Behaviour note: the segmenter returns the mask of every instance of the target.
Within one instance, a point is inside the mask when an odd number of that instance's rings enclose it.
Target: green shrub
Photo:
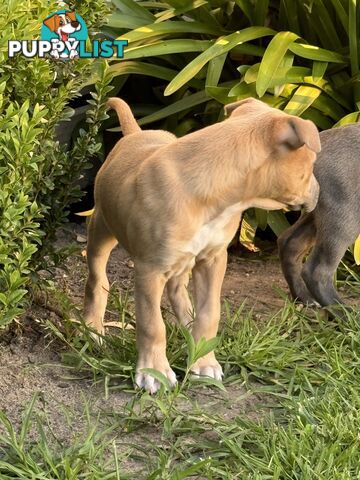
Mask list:
[[[273,106],[314,121],[321,130],[360,120],[359,26],[360,10],[358,0],[194,0],[190,1],[172,0],[157,2],[126,0],[112,0],[117,9],[111,16],[104,32],[116,37],[126,38],[129,42],[124,61],[114,61],[110,68],[114,75],[143,75],[156,78],[156,96],[164,106],[139,119],[141,125],[161,121],[163,128],[173,130],[180,135],[215,121],[222,116],[222,105],[251,96],[259,98]],[[281,212],[249,212],[245,217],[243,237],[251,240],[257,227],[270,226],[277,235],[289,225]]]
[[[106,64],[92,60],[80,60],[66,62],[35,58],[27,59],[20,56],[10,59],[7,55],[7,41],[13,39],[38,39],[42,20],[60,8],[55,1],[41,0],[12,0],[0,3],[0,28],[2,33],[0,41],[0,193],[0,326],[6,325],[21,312],[30,280],[39,268],[45,268],[53,257],[53,244],[56,228],[66,220],[69,205],[80,196],[78,184],[81,173],[91,158],[101,147],[96,137],[101,122],[105,117],[105,98],[110,88],[111,76],[108,72]],[[55,139],[55,127],[59,122],[70,118],[73,112],[67,105],[69,101],[79,95],[79,91],[94,73],[97,67],[98,82],[92,95],[93,99],[87,112],[87,130],[81,130],[71,151],[67,151]],[[90,31],[98,29],[108,11],[105,3],[100,0],[88,0],[79,2],[69,2],[69,8],[74,9],[84,17]]]

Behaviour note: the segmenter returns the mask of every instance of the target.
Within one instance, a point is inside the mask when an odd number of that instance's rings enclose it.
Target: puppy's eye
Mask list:
[[[59,22],[60,26],[63,26],[64,24],[63,20],[59,20],[61,21]]]

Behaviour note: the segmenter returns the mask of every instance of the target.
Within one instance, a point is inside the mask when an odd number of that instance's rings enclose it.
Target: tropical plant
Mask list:
[[[96,135],[101,122],[105,117],[105,102],[111,78],[105,64],[100,65],[98,72],[99,81],[94,90],[87,115],[88,128],[81,130],[72,150],[68,152],[56,140],[55,128],[58,123],[71,117],[73,112],[67,103],[77,96],[93,70],[94,60],[78,60],[74,62],[56,62],[51,59],[33,58],[29,60],[23,57],[8,58],[8,39],[31,39],[39,36],[42,20],[60,8],[56,1],[35,0],[27,1],[13,0],[0,3],[0,26],[2,33],[0,41],[0,65],[1,69],[0,92],[0,314],[0,327],[6,325],[21,312],[30,280],[40,268],[46,268],[54,258],[53,243],[57,227],[66,221],[69,204],[80,196],[79,177],[91,158],[101,147]],[[84,15],[90,29],[99,27],[108,11],[101,0],[86,0],[77,11],[84,14],[82,8],[86,7],[92,15]]]
[[[164,128],[171,129],[180,135],[215,121],[223,115],[221,105],[251,96],[259,98],[271,105],[292,114],[313,120],[321,130],[360,120],[359,26],[360,10],[358,0],[218,0],[178,0],[156,1],[112,0],[116,10],[110,17],[108,26],[102,30],[107,35],[129,41],[124,60],[113,60],[110,69],[115,76],[125,76],[124,81],[130,75],[143,75],[157,79],[154,87],[157,101],[163,103],[163,109],[155,106],[151,112],[138,120],[141,125],[160,121]],[[249,242],[258,227],[265,228],[268,224],[277,235],[289,225],[283,213],[256,211],[246,214],[242,235]],[[359,251],[360,241],[354,251]]]

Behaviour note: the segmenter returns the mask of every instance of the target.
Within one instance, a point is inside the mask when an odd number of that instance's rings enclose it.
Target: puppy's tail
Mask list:
[[[134,133],[140,132],[141,129],[135,119],[129,106],[126,102],[119,98],[112,97],[107,100],[107,105],[115,110],[118,116],[121,128],[124,136]]]

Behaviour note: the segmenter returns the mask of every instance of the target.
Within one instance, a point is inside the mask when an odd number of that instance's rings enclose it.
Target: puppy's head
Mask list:
[[[62,41],[68,40],[70,34],[81,29],[81,25],[76,19],[76,12],[66,12],[61,14],[55,14],[48,18],[43,22],[51,31],[57,33]]]
[[[313,169],[317,154],[321,149],[319,133],[313,122],[290,115],[271,107],[256,99],[250,98],[225,106],[225,113],[229,116],[231,121],[248,126],[249,135],[243,140],[251,143],[248,147],[248,168],[254,184],[254,192],[256,196],[256,189],[261,190],[261,197],[269,199],[269,209],[274,207],[273,200],[279,203],[278,208],[286,206],[292,209],[299,209],[303,207],[309,212],[316,206],[319,190],[318,184],[313,174]]]

